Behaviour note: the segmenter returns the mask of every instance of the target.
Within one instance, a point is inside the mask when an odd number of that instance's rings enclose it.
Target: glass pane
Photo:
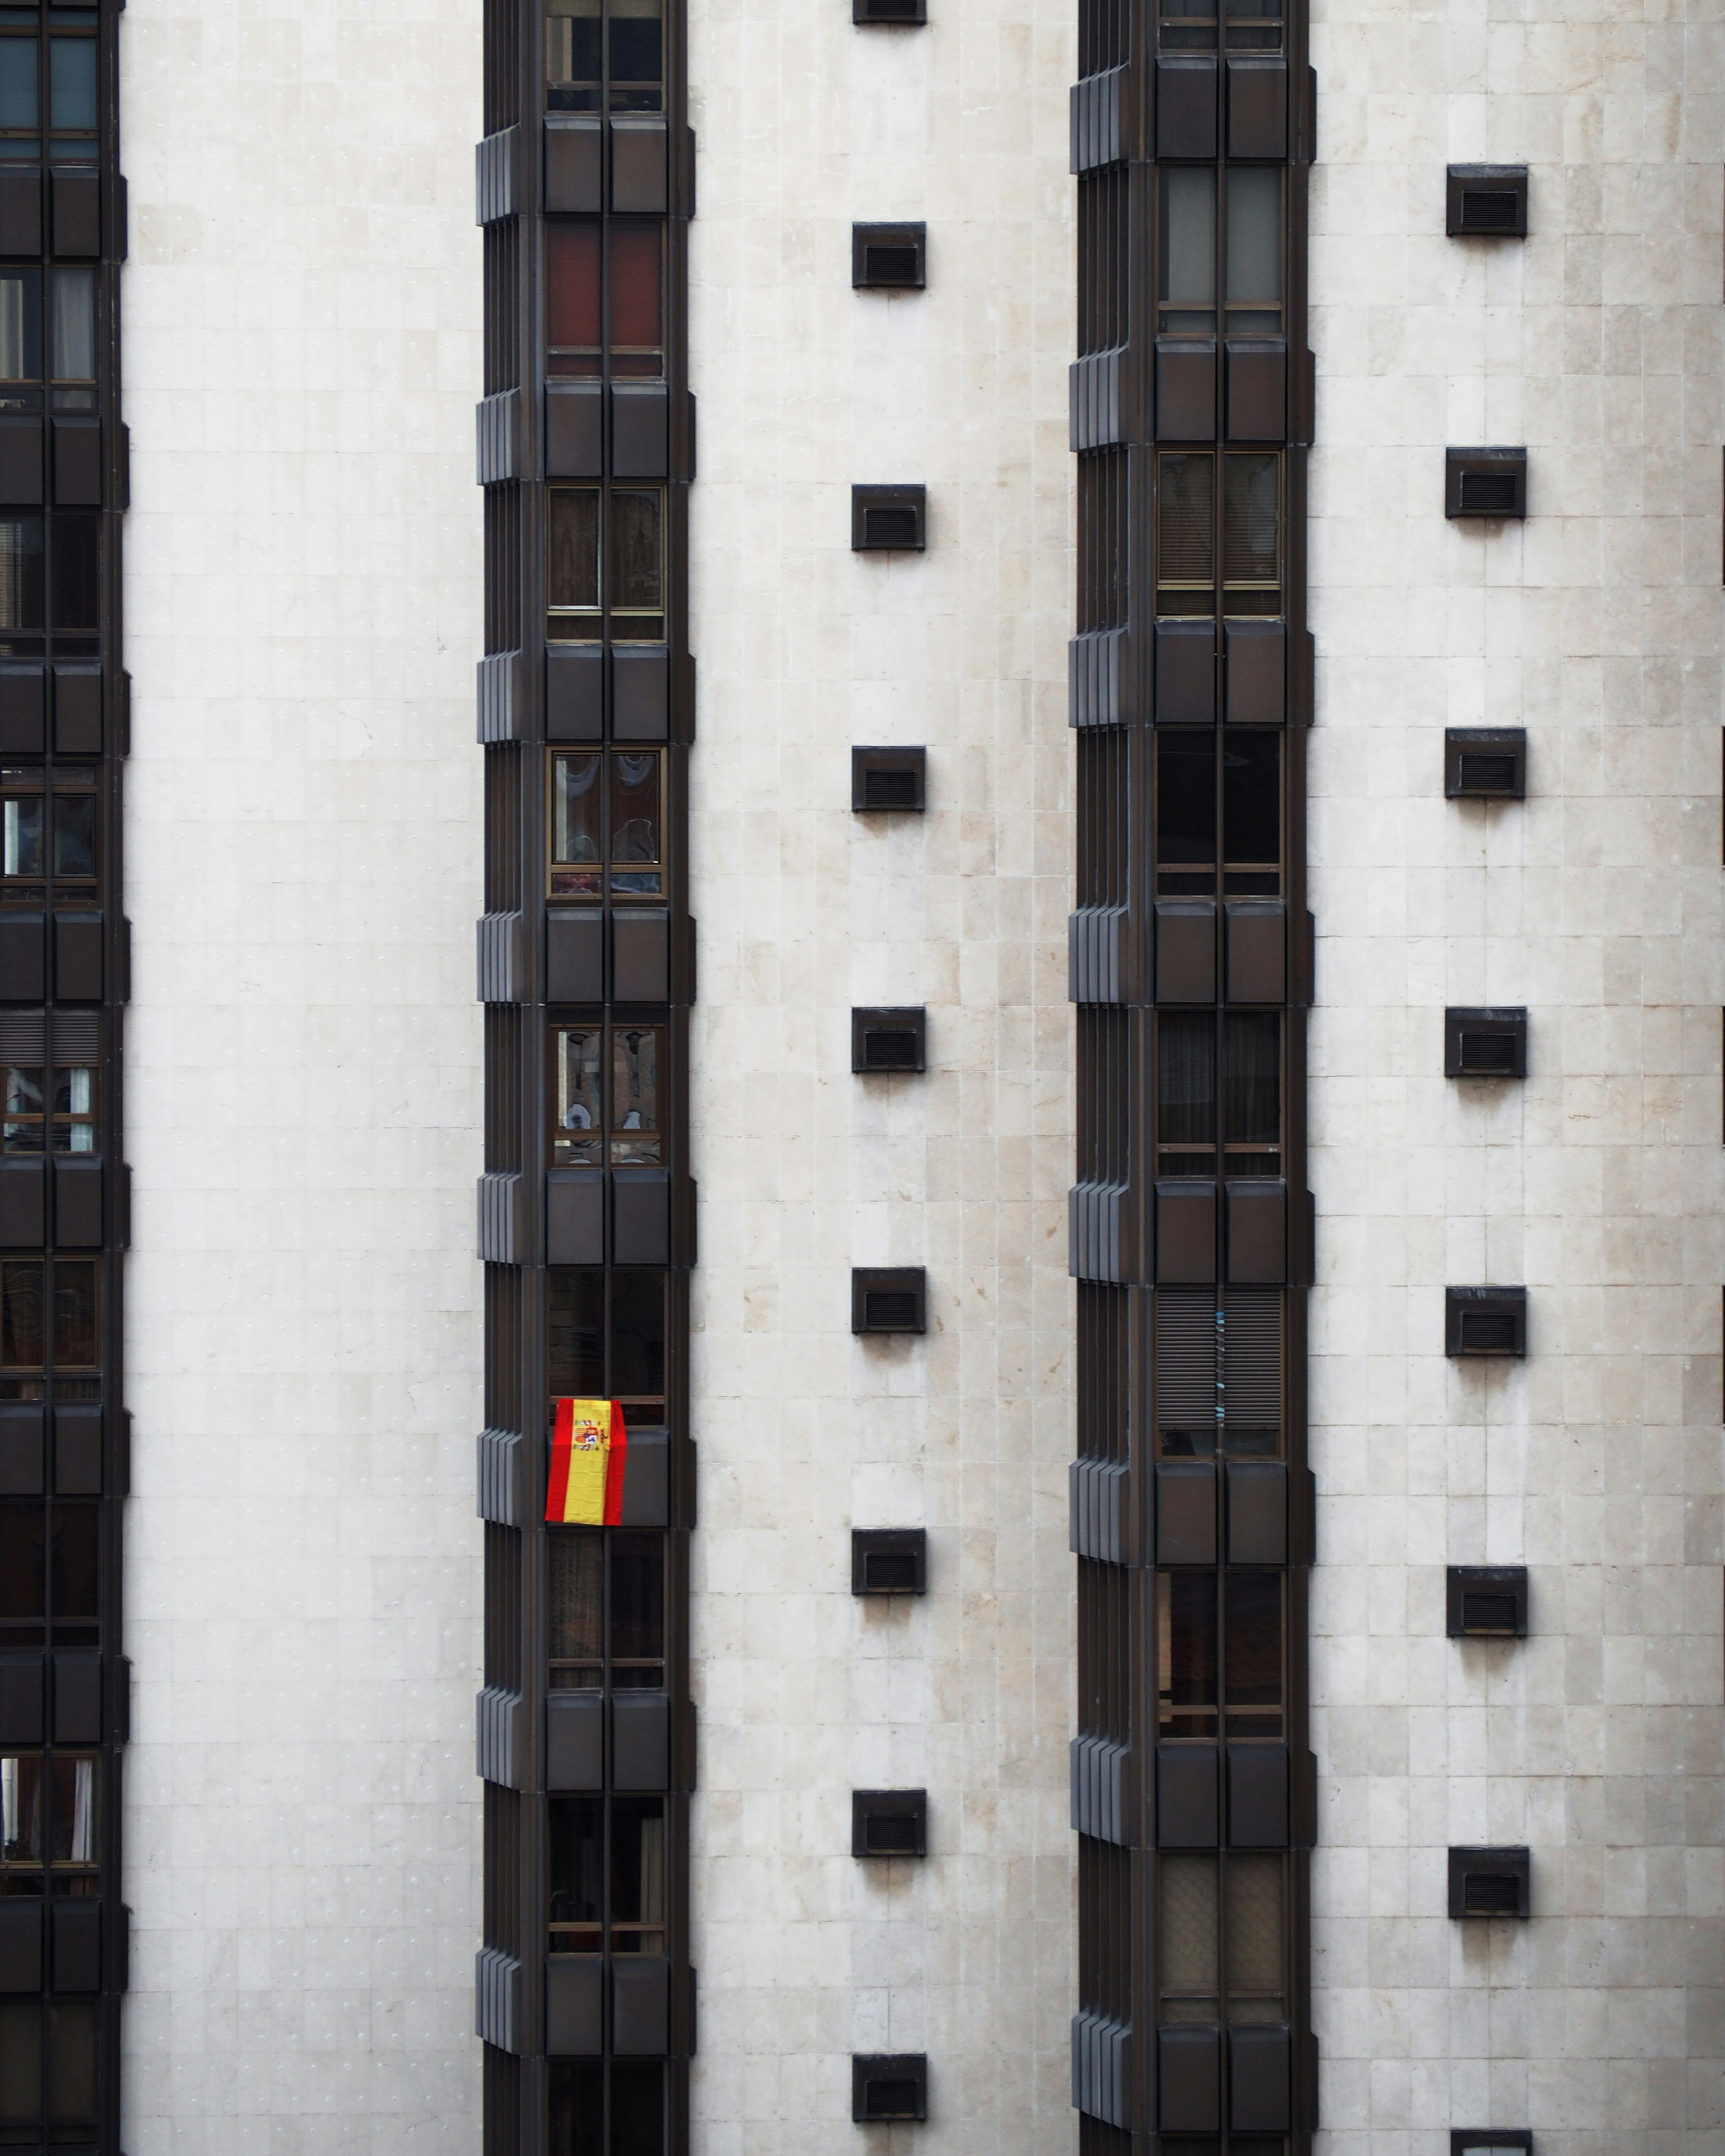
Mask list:
[[[33,131],[38,126],[38,42],[35,38],[0,38],[0,129]]]
[[[53,1789],[53,1862],[75,1865],[94,1864],[97,1859],[95,1761],[90,1758],[74,1758],[56,1753],[52,1761]]]
[[[557,896],[598,896],[601,895],[601,798],[599,790],[600,755],[590,753],[555,755],[552,759],[552,829],[551,894]]]
[[[622,1399],[636,1399],[658,1404],[665,1392],[665,1276],[661,1271],[619,1270],[612,1275],[612,1364],[613,1396]]]
[[[1156,737],[1158,784],[1157,840],[1158,868],[1188,863],[1213,866],[1216,859],[1215,747],[1214,732],[1159,732]]]
[[[50,126],[55,131],[92,131],[97,126],[97,47],[94,38],[50,38]]]
[[[660,758],[655,752],[615,752],[610,759],[613,891],[624,893],[659,896],[663,889],[660,874],[629,869],[626,865],[660,861]]]
[[[39,1067],[8,1066],[5,1071],[5,1098],[4,1151],[8,1153],[34,1152],[43,1150],[43,1070]]]
[[[1224,458],[1224,548],[1223,572],[1225,583],[1275,586],[1279,581],[1279,459],[1274,453],[1231,453]]]
[[[1283,1903],[1281,1860],[1276,1856],[1231,1856],[1227,1861],[1224,1887],[1225,1938],[1230,2023],[1272,2022],[1285,2019],[1285,2000],[1281,1994]]]
[[[553,1952],[597,1952],[601,1949],[603,1887],[602,1799],[554,1798],[549,1803],[550,1921],[554,1927],[549,1943]]]
[[[1163,1147],[1214,1147],[1214,1026],[1209,1013],[1163,1014],[1158,1021],[1158,1142]],[[1203,1164],[1183,1172],[1204,1173]]]
[[[1169,453],[1159,457],[1158,558],[1158,581],[1163,587],[1187,585],[1209,587],[1214,579],[1214,457],[1209,453]]]
[[[614,1029],[612,1062],[612,1129],[611,1158],[614,1165],[656,1163],[660,1160],[660,1121],[656,1086],[660,1033],[657,1028],[619,1026]]]
[[[603,1034],[597,1025],[560,1029],[557,1036],[557,1127],[553,1137],[553,1165],[560,1167],[602,1164],[602,1111],[600,1096]]]
[[[598,110],[601,62],[600,0],[551,0],[547,22],[547,55],[548,105],[553,110]]]
[[[41,629],[44,620],[43,521],[39,516],[0,517],[0,632]]]
[[[1280,816],[1280,737],[1273,732],[1230,730],[1224,736],[1223,778],[1223,824],[1225,860],[1231,864],[1279,864],[1281,857]]]
[[[655,224],[614,224],[611,230],[610,283],[611,312],[610,340],[614,373],[659,373],[663,341],[662,317],[661,226]],[[630,363],[650,355],[651,364]]]
[[[54,875],[59,878],[87,879],[95,875],[96,800],[94,794],[56,795],[54,808]]]
[[[1214,1738],[1216,1733],[1217,1676],[1216,1576],[1213,1572],[1185,1570],[1158,1574],[1158,1720],[1163,1738]]]
[[[609,2156],[665,2156],[663,2067],[656,2063],[626,2065],[613,2065],[611,2078],[611,2133]]]
[[[56,270],[53,279],[52,372],[55,380],[72,382],[94,381],[95,374],[95,281],[93,270]]]
[[[41,2005],[34,1998],[26,2002],[0,2003],[0,2122],[34,2121],[39,2115],[41,2102]]]
[[[54,1328],[53,1350],[57,1368],[94,1368],[98,1360],[96,1266],[95,1260],[59,1260],[54,1266]]]
[[[596,608],[598,604],[598,493],[593,489],[552,488],[547,498],[548,539],[547,571],[547,604],[553,608]]]
[[[39,297],[41,273],[33,270],[8,269],[0,271],[0,382],[33,382],[40,379]]]
[[[662,1926],[665,1917],[665,1823],[663,1798],[614,1799],[613,1809],[612,1917],[614,1951],[663,1952],[663,1935],[618,1933],[618,1925]]]
[[[664,1543],[659,1534],[615,1532],[612,1541],[612,1652],[614,1659],[662,1663],[664,1654]],[[644,1679],[655,1686],[662,1681],[662,1673]],[[614,1684],[625,1681],[614,1672]]]
[[[98,1512],[95,1503],[60,1502],[52,1507],[52,1552],[51,1579],[52,1616],[55,1622],[90,1620],[98,1617]]]
[[[1160,296],[1164,311],[1160,326],[1165,331],[1206,331],[1213,329],[1216,282],[1216,222],[1215,179],[1213,169],[1168,168],[1162,174]]]
[[[609,49],[613,110],[658,110],[661,106],[662,34],[659,0],[609,0]]]
[[[93,2002],[56,2002],[49,2007],[49,2113],[54,2121],[93,2119],[96,2110],[96,2007]]]
[[[1164,1854],[1160,1860],[1159,1944],[1164,2021],[1215,2021],[1216,1998],[1219,1989],[1219,1945],[1217,1902],[1217,1860],[1211,1856]]]
[[[597,1269],[552,1267],[547,1275],[547,1336],[550,1389],[554,1397],[606,1397],[603,1363],[603,1273]]]
[[[39,1500],[0,1504],[0,1618],[16,1620],[42,1618],[46,1601],[44,1518]]]
[[[549,1657],[553,1663],[566,1662],[591,1666],[591,1675],[583,1671],[563,1672],[565,1681],[599,1684],[603,1652],[603,1543],[602,1533],[585,1530],[554,1533],[549,1537],[550,1565],[548,1621]]]
[[[586,375],[598,372],[600,343],[600,227],[596,223],[555,223],[547,227],[548,342],[553,356],[549,371],[559,375]]]
[[[656,611],[663,606],[660,563],[660,495],[658,491],[616,490],[612,496],[611,563],[612,583],[610,603],[614,610]]]
[[[0,1861],[10,1866],[36,1867],[44,1862],[43,1762],[39,1754],[0,1756]]]
[[[1229,1147],[1279,1147],[1280,1142],[1280,1020],[1277,1014],[1230,1013],[1225,1019],[1226,1072],[1224,1091],[1224,1137]]]
[[[3,831],[3,872],[7,876],[39,877],[43,873],[43,798],[39,795],[7,798],[0,809],[0,831]]]
[[[99,624],[100,519],[95,514],[57,512],[52,523],[52,627],[56,630],[92,633]]]
[[[1225,1617],[1227,1734],[1230,1737],[1281,1738],[1282,1686],[1281,1584],[1279,1573],[1230,1569],[1225,1577]]]
[[[1227,298],[1230,307],[1242,305],[1279,311],[1281,296],[1281,173],[1274,168],[1235,167],[1227,175]],[[1279,326],[1279,311],[1267,323],[1251,325],[1273,329]]]
[[[95,1151],[96,1073],[90,1067],[59,1070],[54,1075],[54,1128],[52,1145],[56,1152],[88,1153]]]
[[[44,1362],[44,1269],[40,1260],[0,1260],[0,1370],[40,1370]]]

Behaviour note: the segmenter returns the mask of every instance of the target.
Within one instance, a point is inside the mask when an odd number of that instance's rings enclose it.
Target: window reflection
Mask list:
[[[607,888],[619,897],[660,899],[665,894],[663,848],[663,751],[554,751],[551,761],[551,845],[548,895],[559,899],[598,899]]]

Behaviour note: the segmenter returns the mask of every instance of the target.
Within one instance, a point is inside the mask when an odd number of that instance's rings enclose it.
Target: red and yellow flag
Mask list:
[[[553,1439],[546,1513],[547,1522],[562,1524],[611,1525],[619,1524],[628,1439],[620,1403],[603,1399],[557,1398],[554,1403]]]

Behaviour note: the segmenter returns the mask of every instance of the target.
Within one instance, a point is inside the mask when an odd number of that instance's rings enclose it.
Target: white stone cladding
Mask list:
[[[691,231],[691,377],[701,419],[691,559],[701,731],[691,762],[693,893],[701,965],[693,1031],[694,1165],[701,1195],[692,1350],[701,1514],[694,1543],[694,1689],[701,1711],[691,1908],[701,2015],[691,2103],[701,2156],[793,2156],[872,2138],[849,2123],[852,2051],[927,2051],[932,2107],[918,2148],[1047,2156],[1076,2147],[1068,2081],[1074,1925],[1066,1756],[1075,1697],[1065,1481],[1073,1443],[1065,1194],[1074,1172],[1064,934],[1073,851],[1065,670],[1072,606],[1065,377],[1073,348],[1073,242],[1065,107],[1076,35],[1070,0],[932,9],[926,30],[857,29],[841,0],[810,8],[694,0],[691,75],[701,199]],[[857,1342],[849,1333],[849,1268],[922,1262],[930,1271],[931,1332],[922,1342]],[[926,1525],[931,1548],[927,1600],[864,1603],[848,1592],[851,1526]],[[849,1855],[852,1787],[927,1786],[932,1851],[927,1861],[859,1863]],[[848,1067],[850,1006],[919,1003],[929,1008],[929,1075],[859,1080]],[[849,552],[850,484],[905,480],[929,487],[928,553],[872,558]],[[914,298],[850,290],[852,220],[926,219],[929,289]],[[927,744],[927,816],[857,819],[849,809],[852,743]]]
[[[1312,26],[1320,100],[1311,255],[1318,442],[1312,463],[1311,608],[1319,657],[1311,767],[1312,898],[1318,937],[1310,1086],[1319,1284],[1312,1296],[1312,1455],[1320,1489],[1312,1663],[1321,1833],[1313,1866],[1315,2021],[1323,2047],[1323,2156],[1446,2156],[1450,2127],[1531,2128],[1540,2156],[1714,2156],[1722,2143],[1721,1203],[1721,100],[1717,26],[1686,12],[1325,3]],[[1444,1286],[1525,1281],[1532,1350],[1524,1366],[1459,1367],[1443,1359]],[[1458,1645],[1444,1638],[1445,1563],[1526,1563],[1533,1635],[1523,1645]],[[1445,1918],[1445,1846],[1479,1841],[1532,1846],[1532,1922],[1460,1927]],[[1527,444],[1531,514],[1526,526],[1446,525],[1441,513],[1445,444]],[[1527,1005],[1532,1065],[1525,1085],[1455,1085],[1440,1075],[1445,1004]],[[1441,798],[1445,725],[1525,725],[1531,797],[1523,806],[1461,806]],[[1532,234],[1524,243],[1446,240],[1443,170],[1450,161],[1529,164]]]
[[[480,1166],[480,1012],[472,998],[482,839],[473,685],[480,625],[480,496],[474,484],[473,408],[480,390],[480,248],[472,215],[480,49],[477,0],[424,0],[385,10],[344,0],[132,0],[121,22],[123,167],[131,182],[123,362],[133,461],[125,589],[134,747],[127,772],[126,900],[134,932],[125,1115],[135,1199],[126,1307],[134,1494],[126,1509],[126,1640],[136,1679],[126,1774],[125,1891],[133,1914],[122,2084],[129,2156],[333,2156],[477,2149],[480,2055],[472,2036],[480,1785],[473,1779],[480,1532],[473,1509],[481,1331],[473,1186]]]

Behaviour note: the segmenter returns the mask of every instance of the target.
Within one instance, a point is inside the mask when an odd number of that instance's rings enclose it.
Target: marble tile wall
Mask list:
[[[1312,463],[1312,616],[1320,654],[1310,825],[1318,957],[1311,1092],[1320,1282],[1313,1296],[1312,1455],[1321,1494],[1312,1659],[1322,1842],[1314,1867],[1316,2018],[1323,2047],[1324,2156],[1440,2156],[1451,2126],[1531,2127],[1542,2156],[1717,2156],[1722,2134],[1721,1285],[1720,586],[1721,110],[1717,28],[1687,11],[1319,3],[1312,40],[1321,97],[1311,254],[1318,445]],[[1533,1922],[1460,1927],[1445,1918],[1445,1848],[1474,1841],[1532,1846]],[[1444,1563],[1526,1563],[1533,1635],[1522,1645],[1458,1645],[1444,1638]],[[1442,1357],[1444,1285],[1524,1281],[1532,1309],[1526,1364],[1460,1367]],[[1527,444],[1531,514],[1526,526],[1446,525],[1441,512],[1445,444]],[[1455,1084],[1441,1077],[1445,1004],[1527,1005],[1532,1065],[1525,1085]],[[1441,798],[1445,725],[1525,725],[1531,797],[1523,806],[1460,805]],[[1443,170],[1449,161],[1527,163],[1532,235],[1524,243],[1446,240]]]

